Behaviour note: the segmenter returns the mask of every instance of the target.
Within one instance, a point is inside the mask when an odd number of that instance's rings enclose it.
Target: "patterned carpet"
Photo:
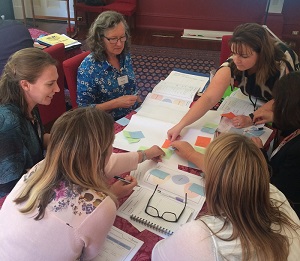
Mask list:
[[[132,59],[137,81],[137,84],[140,91],[139,93],[142,99],[145,97],[159,81],[165,79],[172,70],[176,68],[197,72],[205,73],[209,74],[209,71],[218,67],[220,52],[214,51],[208,51],[191,49],[171,48],[164,47],[144,46],[132,45],[131,47]]]

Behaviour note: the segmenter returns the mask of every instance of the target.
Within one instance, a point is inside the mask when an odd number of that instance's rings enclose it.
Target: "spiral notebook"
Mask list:
[[[138,180],[140,187],[136,187],[133,192],[122,205],[118,209],[117,215],[127,220],[140,231],[146,229],[164,238],[172,234],[179,229],[181,225],[195,219],[202,207],[205,200],[204,189],[204,184],[201,177],[176,169],[171,168],[161,163],[156,163],[153,161],[146,161],[138,165],[137,169],[130,174]],[[157,217],[153,217],[144,212],[149,201],[149,206],[155,207],[161,217],[166,212],[173,212],[178,217],[184,208],[184,210],[182,214],[177,222],[169,222]],[[187,197],[185,210],[185,193]],[[158,184],[157,191],[153,192]],[[153,198],[151,197],[154,192]]]
[[[147,227],[147,229],[153,230],[160,233],[164,234],[168,236],[172,235],[180,226],[188,221],[193,211],[192,209],[188,207],[184,208],[184,202],[178,201],[178,202],[173,199],[169,198],[169,196],[161,194],[160,192],[156,192],[152,199],[150,205],[155,207],[160,215],[163,215],[164,212],[171,212],[176,214],[176,216],[179,216],[183,209],[184,211],[181,216],[177,222],[168,222],[161,218],[157,217],[153,217],[145,212],[146,205],[141,208],[136,208],[130,216],[131,219]],[[146,193],[149,198],[151,197],[151,193]]]

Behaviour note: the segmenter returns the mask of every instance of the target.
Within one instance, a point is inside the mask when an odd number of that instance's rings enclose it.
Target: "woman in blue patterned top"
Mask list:
[[[121,118],[137,107],[140,100],[137,94],[136,83],[131,58],[129,51],[130,41],[129,28],[123,16],[117,12],[111,11],[107,11],[100,14],[90,28],[87,40],[91,53],[83,61],[79,67],[77,77],[77,102],[80,107],[91,106],[107,111],[113,116],[115,120]]]

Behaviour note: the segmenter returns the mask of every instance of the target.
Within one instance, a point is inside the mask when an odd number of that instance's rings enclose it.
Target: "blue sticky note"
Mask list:
[[[234,133],[235,133],[243,135],[244,130],[242,129],[240,129],[232,127],[233,128],[229,128],[231,129],[227,132]]]
[[[200,130],[203,132],[211,134],[214,134],[215,130],[216,129],[205,127],[204,127]]]
[[[116,121],[116,122],[122,126],[124,126],[129,125],[127,124],[131,121],[125,117],[124,117],[120,119]]]
[[[250,133],[250,134],[256,137],[258,137],[265,133],[265,131],[263,130],[253,130],[248,132]]]
[[[193,183],[189,188],[190,191],[202,196],[205,196],[205,192],[204,187],[197,184]]]
[[[135,131],[131,132],[133,131],[128,131],[129,135],[130,133],[131,138],[138,139],[145,138],[145,137],[142,132],[143,131]]]
[[[193,163],[189,161],[188,162],[188,167],[196,169],[198,169],[198,167]]]
[[[158,169],[154,169],[150,171],[150,174],[159,178],[163,180],[167,177],[169,176],[169,174],[165,172]]]

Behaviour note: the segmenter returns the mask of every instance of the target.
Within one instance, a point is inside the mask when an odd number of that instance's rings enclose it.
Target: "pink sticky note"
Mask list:
[[[211,140],[212,139],[208,137],[198,136],[195,143],[195,146],[203,147],[206,148],[209,144]]]

